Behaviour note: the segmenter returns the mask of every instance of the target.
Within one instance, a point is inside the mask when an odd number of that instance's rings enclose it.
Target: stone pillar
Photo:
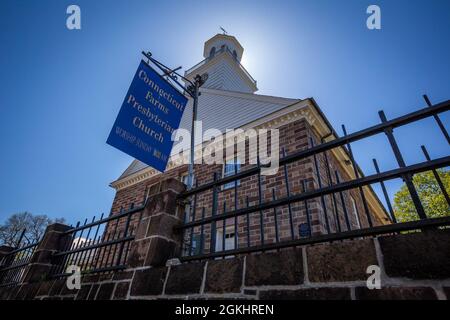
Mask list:
[[[24,283],[41,281],[47,278],[51,271],[53,266],[55,266],[60,260],[53,257],[54,253],[61,251],[67,248],[68,241],[72,241],[71,234],[65,234],[65,232],[71,229],[71,227],[60,223],[55,223],[48,226],[42,239],[32,257],[25,271],[23,281]]]
[[[149,197],[149,201],[143,213],[142,219],[137,229],[135,239],[132,243],[130,253],[128,259],[128,264],[131,268],[146,266],[164,266],[167,260],[180,255],[182,239],[182,234],[174,232],[174,227],[179,224],[183,223],[184,211],[176,197],[185,190],[185,185],[179,181],[173,178],[169,179],[162,181]]]
[[[14,247],[6,246],[7,245],[3,245],[1,246],[0,247],[0,270],[3,268],[7,267],[9,264],[11,262],[6,260],[8,259],[5,259],[9,253],[15,249]]]
[[[12,256],[8,257],[8,253],[9,253],[16,249],[15,248],[9,246],[4,245],[0,246],[0,283],[7,272],[2,272],[1,270],[9,266],[12,262],[13,261]]]

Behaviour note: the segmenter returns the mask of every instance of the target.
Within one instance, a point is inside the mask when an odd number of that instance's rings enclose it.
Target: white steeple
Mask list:
[[[256,82],[240,63],[244,49],[234,36],[223,34],[217,34],[205,42],[203,54],[205,59],[193,67],[186,71],[185,75],[188,79],[192,80],[196,74],[208,73],[208,79],[202,87],[230,91],[253,93],[257,90]]]

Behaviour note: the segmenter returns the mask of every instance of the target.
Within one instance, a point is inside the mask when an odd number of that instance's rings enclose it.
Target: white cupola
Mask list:
[[[236,60],[240,62],[242,58],[242,56],[244,49],[240,44],[235,37],[222,34],[218,34],[213,37],[205,42],[204,48],[204,52],[203,54],[204,58],[211,58],[215,56],[215,54],[221,50],[226,49],[231,53]]]
[[[234,36],[223,34],[217,34],[205,42],[203,53],[204,60],[194,66],[185,72],[185,77],[191,80],[198,74],[208,73],[208,79],[202,87],[221,90],[253,93],[257,91],[256,81],[251,76],[245,68],[240,64],[244,49]]]

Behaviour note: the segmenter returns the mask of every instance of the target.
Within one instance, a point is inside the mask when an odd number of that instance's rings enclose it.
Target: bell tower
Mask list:
[[[202,87],[207,88],[220,90],[253,93],[257,91],[256,81],[251,76],[247,70],[242,66],[241,62],[244,49],[234,36],[223,34],[217,34],[205,42],[203,53],[204,60],[191,68],[185,72],[186,78],[192,80],[196,74],[208,73],[208,79]]]

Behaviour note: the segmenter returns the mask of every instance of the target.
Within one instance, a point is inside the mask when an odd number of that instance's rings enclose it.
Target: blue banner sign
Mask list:
[[[169,83],[146,63],[141,61],[112,129],[107,140],[107,143],[150,166],[162,172],[166,169],[167,164],[173,145],[172,134],[179,126],[183,112],[187,103],[188,99]]]

